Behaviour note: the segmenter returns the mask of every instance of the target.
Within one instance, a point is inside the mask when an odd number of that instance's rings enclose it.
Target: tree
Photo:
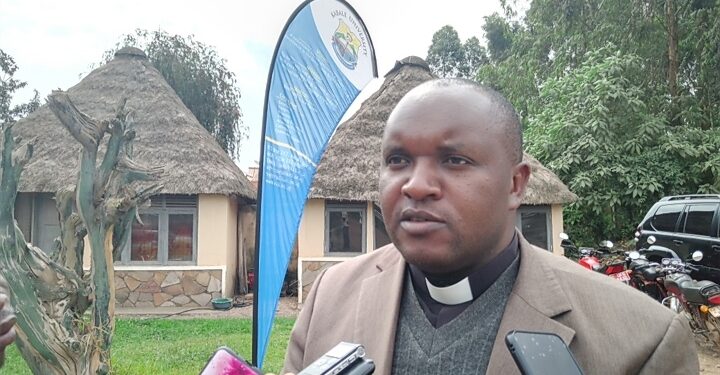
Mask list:
[[[493,15],[485,17],[483,28],[487,41],[489,56],[493,62],[501,62],[506,59],[511,52],[512,40],[512,36],[513,32],[511,27],[507,20],[506,20],[495,12]]]
[[[566,221],[580,240],[593,241],[600,237],[623,238],[636,225],[649,206],[664,195],[688,192],[715,192],[720,190],[720,159],[716,151],[720,145],[720,131],[703,133],[700,129],[684,126],[670,126],[663,114],[656,112],[644,102],[647,87],[642,78],[641,60],[640,56],[620,53],[613,44],[587,54],[583,64],[564,77],[545,81],[540,91],[541,111],[530,115],[526,137],[528,152],[543,160],[580,198],[566,210]]]
[[[70,186],[57,192],[55,197],[59,214],[61,233],[55,255],[51,258],[42,250],[28,243],[13,217],[18,185],[22,169],[32,156],[34,140],[23,141],[12,136],[15,121],[12,114],[20,111],[4,111],[6,99],[22,84],[10,78],[11,85],[2,85],[0,95],[3,99],[2,128],[2,149],[0,153],[0,273],[8,281],[17,318],[19,351],[35,374],[105,374],[109,373],[110,349],[114,324],[114,286],[113,253],[129,235],[123,224],[135,218],[137,206],[159,191],[160,185],[135,183],[157,179],[162,173],[162,169],[144,167],[132,161],[132,142],[135,135],[131,111],[121,102],[112,118],[101,121],[91,118],[77,109],[65,92],[55,91],[46,99],[50,108],[73,137],[82,145],[80,169],[76,186]],[[82,261],[87,236],[92,261],[89,275],[84,271]],[[109,136],[100,161],[98,150],[107,132]],[[13,69],[2,70],[11,77],[16,66],[9,64]]]
[[[460,72],[459,76],[467,78],[473,78],[476,76],[478,68],[489,63],[485,47],[480,44],[479,40],[475,37],[471,37],[463,44],[463,48],[465,57],[459,68]]]
[[[32,112],[39,107],[39,95],[36,89],[33,99],[29,102],[11,107],[11,102],[13,94],[18,90],[26,86],[28,84],[17,80],[12,77],[18,69],[13,58],[0,48],[0,122],[7,123],[17,120],[18,118],[23,117]]]
[[[592,1],[532,0],[524,17],[517,17],[514,2],[501,1],[505,12],[486,17],[484,27],[489,62],[479,65],[475,79],[500,91],[514,104],[523,119],[529,151],[556,172],[580,197],[580,201],[566,209],[565,218],[573,237],[593,243],[608,237],[629,237],[653,201],[663,195],[720,192],[717,151],[720,141],[719,127],[720,121],[720,43],[720,3],[711,0],[681,1],[667,0],[625,1],[621,0]],[[657,124],[659,131],[650,139],[626,140],[648,131],[648,124]],[[636,177],[633,185],[624,180],[620,171]],[[640,154],[622,147],[642,148]],[[635,67],[621,62],[623,58],[632,61]]]
[[[239,105],[240,93],[235,76],[225,65],[226,61],[219,56],[214,48],[196,40],[192,36],[184,37],[160,31],[151,32],[139,29],[133,34],[125,34],[115,48],[104,53],[104,62],[110,61],[116,51],[125,46],[132,46],[144,50],[149,60],[158,70],[201,124],[213,135],[218,143],[231,157],[236,158],[239,152],[238,143],[247,137],[247,127],[242,122],[242,113]]]
[[[433,73],[441,77],[453,77],[458,75],[459,71],[459,66],[464,62],[465,56],[462,44],[456,31],[452,26],[446,25],[433,34],[432,43],[428,51],[427,61]]]
[[[432,43],[428,51],[427,61],[433,73],[441,77],[449,77],[472,78],[479,67],[488,62],[487,54],[485,49],[476,37],[471,37],[463,44],[454,28],[448,25],[443,27],[433,35]]]
[[[720,100],[720,76],[716,73],[720,67],[720,23],[715,22],[720,16],[720,4],[710,0],[703,0],[682,2],[662,0],[634,1],[608,0],[601,3],[590,1],[534,0],[521,23],[515,23],[507,16],[502,20],[493,16],[486,18],[485,28],[492,64],[481,69],[477,80],[497,88],[513,99],[516,106],[530,111],[539,94],[537,88],[547,79],[560,77],[582,64],[587,53],[600,49],[610,43],[621,52],[638,56],[643,66],[642,78],[648,91],[643,100],[659,112],[663,112],[671,124],[697,126],[706,129],[717,126],[720,116],[717,104]],[[511,41],[510,50],[505,59],[499,61],[493,57],[495,34],[510,35],[506,38]],[[490,33],[496,28],[503,32]]]

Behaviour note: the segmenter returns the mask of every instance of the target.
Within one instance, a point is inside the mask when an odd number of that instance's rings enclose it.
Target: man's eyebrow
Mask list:
[[[381,151],[382,151],[383,155],[388,154],[395,154],[399,153],[403,154],[407,152],[406,151],[402,146],[389,144],[391,145],[384,146]]]
[[[462,143],[450,143],[439,146],[438,149],[439,153],[443,154],[447,154],[459,152],[464,148]]]

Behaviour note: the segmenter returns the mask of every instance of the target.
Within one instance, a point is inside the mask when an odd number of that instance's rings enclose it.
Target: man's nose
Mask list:
[[[442,192],[438,174],[434,167],[427,162],[418,162],[414,167],[410,176],[401,189],[402,194],[414,200],[420,201],[428,199],[437,199],[441,197]]]

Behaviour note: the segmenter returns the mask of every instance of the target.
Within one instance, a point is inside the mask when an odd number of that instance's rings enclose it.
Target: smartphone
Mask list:
[[[227,347],[223,346],[217,349],[199,375],[262,375],[263,373],[258,369],[252,366],[247,362]]]
[[[374,370],[375,370],[375,366],[374,362],[370,359],[364,358],[359,358],[351,365],[340,372],[340,375],[366,375],[373,374]]]
[[[331,375],[342,374],[343,370],[365,355],[365,351],[363,345],[344,342],[341,342],[296,375]]]
[[[552,333],[523,331],[513,330],[507,334],[505,338],[506,344],[515,362],[523,375],[544,375],[548,374],[559,375],[582,375],[583,373],[571,352],[567,346],[558,335]]]

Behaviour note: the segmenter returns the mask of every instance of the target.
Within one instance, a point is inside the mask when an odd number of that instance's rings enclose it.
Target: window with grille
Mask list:
[[[121,264],[195,264],[197,257],[197,195],[160,195],[151,197],[151,207],[138,211],[141,222],[135,221],[132,226],[129,243],[121,254]]]

